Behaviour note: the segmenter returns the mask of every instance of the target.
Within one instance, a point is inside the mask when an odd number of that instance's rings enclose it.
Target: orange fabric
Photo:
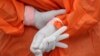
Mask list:
[[[55,21],[54,25],[55,25],[57,29],[58,29],[63,26],[64,26],[61,22],[57,21]]]
[[[69,27],[67,33],[71,34],[70,35],[70,38],[68,40],[66,39],[61,42],[68,43],[69,47],[68,49],[56,48],[55,50],[48,53],[45,53],[44,56],[100,56],[100,24],[99,18],[100,18],[100,0],[20,0],[20,2],[18,2],[15,0],[0,0],[0,9],[5,5],[6,6],[6,9],[5,8],[2,10],[8,10],[7,11],[7,16],[12,12],[14,11],[17,13],[15,14],[11,14],[11,15],[16,15],[17,19],[15,18],[9,17],[6,19],[5,19],[1,16],[0,17],[0,22],[2,22],[2,24],[5,24],[4,28],[0,27],[3,31],[3,32],[11,34],[11,33],[15,32],[20,33],[20,30],[19,31],[20,25],[24,25],[22,24],[23,18],[23,13],[18,13],[19,10],[21,12],[25,10],[24,9],[20,9],[24,7],[23,3],[29,5],[30,5],[36,8],[41,11],[46,11],[54,9],[58,9],[65,8],[67,11],[67,13],[63,15],[58,16],[63,22],[65,25]],[[29,50],[30,45],[33,37],[34,35],[37,31],[36,29],[31,27],[26,27],[25,25],[25,30],[23,34],[19,36],[15,36],[3,34],[1,30],[0,34],[1,32],[0,41],[0,56],[34,56]],[[9,29],[17,29],[17,31],[9,30],[10,31],[6,30],[11,26],[13,26],[13,27]],[[11,11],[9,11],[7,7],[10,7]],[[9,3],[12,5],[6,5],[4,4],[7,4]],[[54,26],[58,26],[59,25],[58,23]],[[24,31],[22,30],[21,30],[22,33]],[[6,13],[4,13],[4,15],[6,15]],[[13,9],[14,7],[16,9]],[[3,14],[3,13],[0,14],[1,15]],[[7,24],[9,23],[10,25]],[[16,7],[15,5],[16,3]],[[1,10],[0,12],[2,12]],[[12,20],[16,20],[14,21]],[[23,29],[23,27],[21,28]],[[13,5],[13,8],[12,7]],[[14,24],[16,25],[13,25]]]
[[[15,0],[0,0],[0,29],[3,31],[7,34],[21,34],[23,31],[23,22],[22,24],[23,20],[23,17],[24,13],[23,15],[24,11],[23,8],[24,10],[24,5],[23,4],[18,2]]]

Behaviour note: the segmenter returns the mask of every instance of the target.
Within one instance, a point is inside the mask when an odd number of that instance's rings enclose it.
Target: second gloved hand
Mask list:
[[[53,10],[44,12],[40,12],[36,10],[36,9],[31,6],[25,6],[24,20],[24,24],[28,26],[34,26],[38,28],[39,29],[40,29],[46,25],[50,20],[53,20],[51,19],[58,15],[66,13],[65,9]]]

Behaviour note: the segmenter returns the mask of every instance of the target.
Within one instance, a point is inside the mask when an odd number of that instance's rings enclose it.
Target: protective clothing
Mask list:
[[[46,11],[55,9],[59,9],[63,8],[67,9],[67,12],[69,13],[62,15],[58,16],[63,22],[64,24],[68,26],[68,31],[66,32],[70,34],[70,36],[68,40],[66,39],[60,42],[66,43],[70,46],[69,47],[68,49],[56,48],[55,50],[48,53],[44,53],[44,56],[100,56],[100,23],[100,6],[100,0],[20,0],[20,2],[19,2],[16,0],[0,0],[0,30],[1,28],[0,35],[0,56],[31,56],[35,56],[30,52],[29,48],[32,41],[33,36],[37,31],[37,29],[36,28],[28,27],[27,26],[23,27],[23,17],[24,13],[23,8],[24,8],[23,4],[27,4],[32,6],[40,10],[41,11]],[[55,23],[56,27],[60,28],[59,27],[61,26],[57,26],[60,24],[59,23]],[[24,33],[23,32],[23,28],[25,28]],[[23,34],[19,36],[22,32]],[[14,35],[17,34],[17,36]],[[5,33],[7,34],[4,34]]]
[[[39,55],[39,53],[41,51],[37,52],[37,50],[41,50],[42,53],[44,53],[44,52],[48,52],[52,50],[52,48],[54,48],[55,47],[55,43],[57,47],[61,47],[61,48],[67,48],[66,44],[63,43],[61,43],[57,41],[63,40],[63,39],[68,38],[69,36],[68,34],[62,34],[64,31],[66,31],[66,27],[61,27],[61,29],[58,30],[55,28],[54,23],[54,22],[59,20],[58,18],[55,18],[51,20],[46,26],[39,30],[37,33],[34,38],[30,48],[31,51],[37,55],[38,54]],[[47,32],[49,32],[47,33]],[[55,33],[53,34],[53,33]],[[58,20],[57,19],[58,19]],[[62,34],[62,35],[61,35]],[[58,37],[58,38],[57,38]],[[62,46],[61,46],[62,45]]]
[[[25,10],[24,21],[24,25],[30,26],[34,26],[39,29],[40,29],[46,25],[51,19],[52,21],[52,18],[56,17],[58,15],[66,13],[65,9],[55,10],[53,10],[45,12],[40,12],[35,9],[31,6],[25,6]],[[41,21],[41,19],[42,19],[42,20]]]

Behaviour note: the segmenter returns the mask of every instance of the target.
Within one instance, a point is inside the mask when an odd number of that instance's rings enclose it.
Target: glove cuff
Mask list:
[[[32,26],[34,23],[34,15],[35,11],[33,7],[29,6],[25,6],[25,10],[24,17],[24,24],[28,26]]]

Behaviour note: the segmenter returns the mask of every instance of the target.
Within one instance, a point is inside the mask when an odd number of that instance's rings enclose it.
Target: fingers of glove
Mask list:
[[[68,27],[64,26],[62,27],[58,30],[55,32],[50,36],[44,39],[47,40],[49,41],[47,42],[51,42],[56,41],[57,37],[63,33],[67,28]]]
[[[42,51],[41,50],[37,50],[37,53],[36,51],[35,56],[43,56]]]
[[[53,10],[46,12],[43,13],[46,14],[48,16],[54,17],[55,16],[66,13],[66,10],[65,9],[62,9],[58,10]]]
[[[43,51],[44,52],[48,46],[48,44],[47,40],[43,40],[39,47],[39,49]]]
[[[63,34],[59,36],[58,35],[57,41],[59,41],[63,40],[67,38],[69,38],[69,34]]]
[[[46,52],[49,52],[53,49],[55,49],[56,42],[55,41],[50,43],[49,42],[47,49],[46,47]]]
[[[38,49],[39,50],[35,50],[34,55],[37,56],[43,56],[42,51]]]
[[[68,27],[64,26],[62,27],[52,34],[54,36],[58,36],[62,34],[62,33],[68,29],[66,28]]]
[[[66,10],[65,9],[62,9],[58,10],[53,10],[46,12],[41,13],[43,19],[47,21],[51,20],[53,18],[58,15],[66,13]]]
[[[56,37],[52,35],[52,36],[46,38],[44,39],[48,41],[48,43],[54,42],[52,41],[56,41],[56,38],[58,37]]]
[[[34,39],[31,45],[33,48],[39,48],[39,46],[43,40],[44,39],[44,35],[41,33],[37,33],[37,34]]]
[[[37,56],[43,56],[43,54],[38,54],[40,55],[34,55]]]
[[[53,15],[55,16],[66,13],[66,10],[64,9],[59,9],[61,10],[56,10],[52,11]]]
[[[56,43],[58,42],[54,41],[53,43],[55,44],[52,45],[52,49],[53,51],[56,47]]]
[[[57,42],[56,45],[56,47],[64,48],[68,48],[68,45],[61,42]]]
[[[36,55],[40,54],[41,52],[42,54],[42,51],[38,49],[30,48],[30,51]]]
[[[49,40],[53,41],[51,42],[49,43],[48,48],[48,53],[50,50],[54,50],[56,46],[56,42],[57,43],[59,44],[60,43],[55,41],[60,41],[69,37],[69,34],[64,34],[60,35],[57,39],[58,40],[53,40],[54,38],[55,37],[51,37]],[[65,43],[64,47],[66,45]],[[52,38],[53,38],[53,39],[52,40]]]
[[[64,26],[58,30],[54,33],[53,32],[53,36],[52,34],[51,36],[44,39],[40,46],[40,49],[46,50],[45,49],[48,45],[48,43],[50,43],[54,41],[56,41],[57,36],[64,32],[67,28],[68,27]],[[55,48],[55,47],[54,46],[54,48]]]

